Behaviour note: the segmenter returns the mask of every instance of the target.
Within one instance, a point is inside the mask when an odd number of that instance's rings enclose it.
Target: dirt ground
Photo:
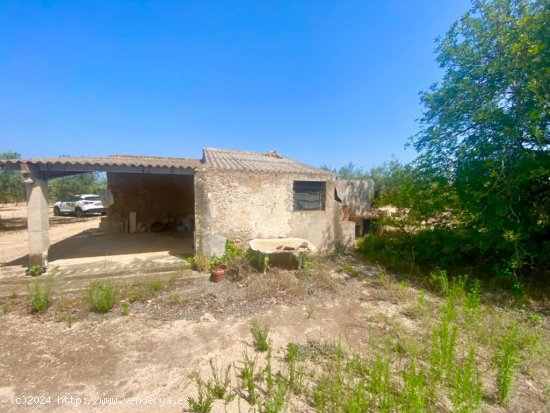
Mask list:
[[[133,304],[128,317],[122,317],[118,308],[108,315],[90,314],[82,319],[75,318],[69,327],[67,320],[54,313],[36,317],[25,314],[26,300],[13,299],[11,312],[0,317],[2,336],[0,344],[0,410],[12,412],[31,411],[51,411],[70,412],[83,411],[83,406],[64,404],[57,398],[67,396],[85,398],[93,404],[84,410],[102,412],[157,412],[163,400],[170,398],[173,403],[195,394],[191,375],[197,371],[207,372],[209,359],[213,358],[223,366],[241,357],[244,351],[253,352],[250,339],[250,321],[254,318],[272,327],[271,338],[275,347],[284,347],[288,341],[303,342],[320,339],[342,340],[361,345],[361,330],[356,324],[357,299],[364,293],[351,287],[339,298],[332,292],[317,293],[295,300],[286,298],[284,293],[268,298],[254,299],[237,283],[214,284],[204,280],[195,280],[180,286],[175,291],[192,293],[192,299],[173,300],[173,291],[155,299]],[[144,406],[116,404],[93,406],[95,397],[108,398],[159,398],[156,403]],[[52,396],[51,406],[17,406],[11,403],[14,396]],[[180,405],[163,406],[161,411],[180,412],[188,405],[184,402]]]
[[[18,205],[12,204],[0,204],[0,271],[2,271],[2,266],[13,265],[27,266],[26,256],[28,252],[27,247],[27,222],[26,217],[27,211],[26,204],[23,203]],[[68,216],[57,217],[53,215],[53,210],[50,210],[50,245],[52,245],[87,230],[99,228],[100,216],[90,216],[83,218],[79,218]]]
[[[118,233],[107,233],[99,229],[101,217],[97,216],[78,218],[71,216],[53,216],[50,210],[50,226],[49,271],[56,271],[59,277],[57,288],[74,288],[75,284],[68,280],[76,275],[82,280],[124,273],[157,272],[166,272],[175,267],[179,267],[185,264],[184,258],[194,254],[192,234],[176,232],[122,234]],[[26,289],[25,281],[30,281],[25,272],[28,266],[26,205],[0,205],[0,296],[5,296],[14,292],[23,293]]]
[[[258,274],[245,280],[214,284],[205,279],[179,281],[156,296],[131,303],[128,316],[122,315],[120,303],[107,314],[91,313],[77,301],[64,302],[71,296],[58,295],[52,307],[43,315],[30,314],[28,298],[14,297],[0,300],[3,313],[0,317],[2,336],[0,343],[0,411],[13,412],[53,411],[58,412],[178,412],[187,411],[186,397],[197,397],[193,375],[197,372],[208,377],[210,359],[214,359],[220,367],[241,361],[244,353],[255,355],[250,330],[252,319],[269,326],[275,360],[282,360],[286,343],[333,342],[367,355],[397,345],[393,340],[406,330],[413,335],[399,344],[406,348],[415,346],[414,339],[429,341],[430,328],[421,327],[424,322],[432,324],[438,314],[430,313],[420,318],[412,315],[418,289],[376,276],[377,269],[364,264],[352,257],[344,257],[346,269],[353,267],[353,277],[345,273],[338,261],[327,268],[330,274],[319,284],[299,289],[291,272],[275,270],[266,274]],[[547,412],[548,372],[533,363],[535,371],[518,378],[516,395],[506,410],[488,400],[481,411]],[[42,397],[43,405],[20,405],[30,396]],[[289,407],[290,412],[314,411],[310,406],[296,405]],[[425,301],[436,303],[441,299],[426,294]],[[490,369],[490,357],[486,356],[482,369]],[[214,404],[213,412],[223,412],[223,405]],[[495,392],[490,382],[483,386],[487,392]],[[226,411],[239,411],[235,404]]]
[[[79,293],[55,293],[51,308],[45,314],[30,314],[28,297],[17,296],[0,299],[0,412],[52,412],[188,412],[187,397],[197,397],[193,373],[208,375],[210,358],[222,367],[242,359],[244,353],[254,354],[250,329],[253,319],[269,327],[275,360],[281,360],[287,343],[328,342],[341,343],[352,351],[371,354],[381,346],[393,345],[393,335],[407,331],[419,341],[429,341],[431,326],[439,314],[428,312],[420,316],[414,312],[421,291],[413,285],[388,277],[380,268],[369,265],[352,256],[339,256],[320,268],[309,284],[298,283],[294,272],[274,269],[266,274],[256,274],[242,280],[214,284],[205,279],[181,280],[166,286],[157,294],[130,303],[128,315],[123,315],[120,301],[107,315],[90,312]],[[489,398],[483,402],[481,411],[500,412],[546,412],[550,386],[544,360],[542,367],[536,363],[528,366],[531,370],[518,378],[516,395],[507,408],[500,407]],[[96,218],[81,220],[64,217],[52,225],[52,239],[69,236],[97,224]],[[1,232],[1,240],[11,251],[2,256],[4,260],[11,260],[25,250],[12,245],[18,237],[24,237],[24,227]],[[441,297],[422,292],[421,296],[437,310]],[[287,410],[292,412],[313,411],[312,407],[293,405]],[[536,318],[539,323],[547,338],[548,319]],[[490,370],[490,356],[485,356],[482,368]],[[223,412],[223,406],[216,401],[213,412]],[[483,388],[490,394],[495,393],[489,382]],[[1,215],[15,212],[3,208]],[[234,404],[228,411],[240,411]],[[402,345],[415,346],[404,339]]]

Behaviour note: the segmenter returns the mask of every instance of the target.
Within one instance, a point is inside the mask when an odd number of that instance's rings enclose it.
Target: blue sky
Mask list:
[[[12,150],[29,157],[123,154],[200,157],[203,146],[256,151],[276,150],[282,154],[317,166],[325,163],[336,168],[350,162],[368,168],[395,157],[405,163],[413,159],[416,152],[403,146],[416,131],[421,109],[418,93],[440,79],[442,74],[435,61],[434,38],[443,34],[470,6],[467,0],[258,1],[77,1],[49,1],[1,0],[0,5],[0,151]]]

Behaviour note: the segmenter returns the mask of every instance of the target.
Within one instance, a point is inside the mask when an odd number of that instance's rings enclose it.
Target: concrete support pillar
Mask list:
[[[46,267],[48,263],[49,235],[49,219],[48,215],[49,211],[48,202],[48,181],[33,174],[24,179],[26,185],[27,203],[28,238],[29,262],[30,267],[39,265]]]

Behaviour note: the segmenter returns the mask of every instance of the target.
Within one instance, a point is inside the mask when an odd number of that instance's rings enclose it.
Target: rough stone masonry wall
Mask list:
[[[107,173],[108,185],[114,199],[114,204],[109,207],[108,214],[111,229],[115,230],[121,219],[128,218],[129,212],[135,211],[137,215],[136,219],[138,226],[142,225],[149,226],[154,222],[178,219],[184,216],[192,216],[194,212],[194,193],[193,176],[179,175],[152,174],[114,173]]]
[[[211,255],[220,253],[219,248],[225,238],[234,240],[247,241],[254,238],[298,237],[307,239],[322,251],[332,250],[350,233],[347,223],[340,222],[339,204],[334,200],[334,177],[323,174],[317,175],[280,174],[259,172],[222,171],[200,170],[195,174],[195,208],[196,228],[195,239],[197,251]],[[326,181],[326,209],[322,211],[293,211],[293,183],[295,181]]]

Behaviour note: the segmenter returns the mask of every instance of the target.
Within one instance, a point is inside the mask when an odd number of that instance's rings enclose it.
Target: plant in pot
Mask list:
[[[211,262],[210,260],[211,278],[212,281],[217,283],[222,282],[225,278],[225,272],[227,268],[223,261],[223,258],[216,257],[212,257]]]

